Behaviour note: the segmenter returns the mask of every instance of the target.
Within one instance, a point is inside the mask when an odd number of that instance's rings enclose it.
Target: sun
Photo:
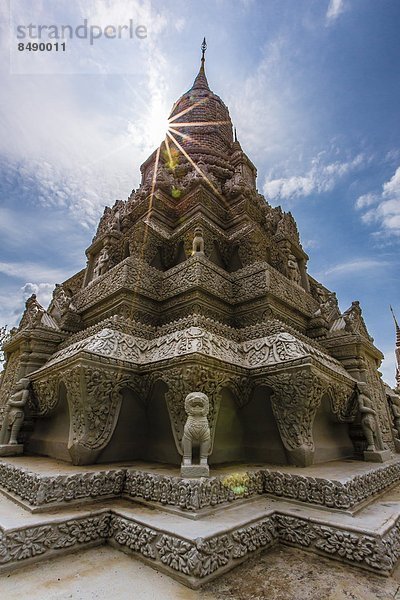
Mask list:
[[[169,128],[168,111],[166,106],[160,101],[154,101],[151,105],[146,116],[146,133],[148,138],[147,141],[149,146],[156,147],[160,145],[165,138],[166,135]]]

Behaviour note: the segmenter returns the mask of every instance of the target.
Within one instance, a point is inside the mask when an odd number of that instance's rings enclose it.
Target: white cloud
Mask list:
[[[267,179],[264,184],[264,192],[268,198],[279,200],[280,199],[287,200],[311,195],[330,191],[335,187],[339,180],[362,165],[365,159],[363,155],[359,154],[354,158],[348,161],[341,162],[337,161],[326,164],[323,163],[323,153],[312,160],[311,166],[306,174],[298,176],[292,176],[285,178]]]
[[[375,194],[369,193],[359,197],[356,202],[356,208],[358,209],[362,209],[367,207],[373,204],[377,201],[377,197]]]
[[[18,325],[25,307],[25,302],[32,294],[36,294],[38,300],[41,305],[47,308],[52,297],[52,293],[55,283],[34,283],[26,282],[23,286],[17,287],[9,286],[7,292],[0,293],[0,325],[7,324],[9,329]]]
[[[393,344],[385,347],[380,346],[380,349],[383,353],[385,357],[379,370],[382,372],[382,377],[384,381],[393,387],[396,385],[395,379],[396,367],[396,361],[394,349],[394,342]]]
[[[382,260],[362,259],[363,258],[338,264],[324,271],[324,276],[335,275],[353,275],[359,273],[359,272],[372,271],[388,266],[390,263]]]
[[[377,194],[371,193],[361,196],[356,200],[355,207],[359,210],[367,209],[362,215],[362,221],[367,224],[376,224],[379,228],[373,233],[377,238],[396,236],[400,236],[400,165],[391,179],[383,184],[381,193]]]
[[[178,32],[182,32],[184,29],[186,25],[186,21],[184,18],[180,17],[181,18],[176,19],[174,25],[175,23],[175,27]]]
[[[238,138],[243,144],[243,148],[256,163],[277,162],[296,152],[300,139],[304,148],[304,142],[312,129],[310,115],[302,107],[301,91],[296,86],[296,80],[291,76],[293,67],[291,63],[292,51],[292,39],[283,35],[278,35],[264,47],[262,57],[258,65],[241,73],[232,69],[230,86],[215,91],[221,94],[229,108],[233,123],[237,128]]]
[[[27,282],[22,286],[21,290],[24,301],[26,301],[32,294],[36,294],[38,302],[46,308],[49,304],[51,300],[55,284],[51,283],[33,283]]]
[[[46,76],[24,75],[23,86],[19,77],[9,75],[7,35],[0,44],[4,63],[0,66],[2,94],[0,100],[0,156],[11,181],[18,185],[25,183],[27,190],[38,190],[38,197],[32,197],[31,203],[54,207],[64,207],[82,226],[93,227],[106,204],[112,204],[118,198],[127,198],[133,188],[138,186],[140,165],[163,139],[169,106],[166,100],[165,60],[159,44],[158,34],[166,29],[168,22],[164,8],[156,13],[150,3],[117,1],[104,3],[93,0],[74,4],[74,17],[81,15],[102,26],[112,23],[124,23],[133,16],[138,22],[151,23],[151,33],[140,50],[140,56],[135,52],[125,53],[119,41],[109,40],[108,50],[121,58],[127,54],[133,63],[140,65],[141,75],[133,78],[126,74],[122,83],[118,80],[119,89],[113,89],[114,79],[69,77],[60,75]],[[41,22],[58,21],[56,4],[47,2],[34,8],[35,23],[40,20],[41,10],[50,9]],[[21,12],[27,3],[13,2],[13,9],[21,23],[25,23],[29,16]],[[69,61],[69,54],[62,58]]]
[[[6,275],[17,279],[34,280],[45,280],[45,279],[56,282],[61,282],[70,274],[65,270],[52,268],[46,265],[32,263],[0,262],[0,272]]]
[[[344,8],[344,0],[330,0],[327,11],[326,15],[327,23],[331,23],[336,20],[339,15],[343,12]]]

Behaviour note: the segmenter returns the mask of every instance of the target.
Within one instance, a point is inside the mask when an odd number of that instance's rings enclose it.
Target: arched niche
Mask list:
[[[148,425],[144,400],[140,399],[139,395],[133,390],[129,388],[125,388],[120,391],[122,397],[120,410],[116,426],[109,442],[100,455],[97,461],[103,463],[118,461],[137,460],[142,460],[144,457]]]
[[[244,443],[246,455],[246,460],[250,463],[258,462],[278,465],[287,464],[287,459],[285,450],[273,412],[271,402],[272,390],[265,386],[257,386],[250,401],[241,410],[245,436],[244,437]]]
[[[231,390],[227,388],[223,388],[220,392],[220,404],[217,419],[214,438],[213,449],[208,462],[213,465],[230,462],[240,462],[245,461],[244,436],[243,425],[241,418],[239,407]]]
[[[314,463],[318,463],[345,458],[353,457],[354,453],[354,448],[349,433],[349,424],[338,422],[332,411],[329,396],[325,394],[318,409],[314,420],[313,429],[313,437],[315,448]]]
[[[221,255],[221,253],[217,244],[214,240],[212,250],[209,258],[210,260],[211,261],[219,267],[225,269],[225,265]]]
[[[163,271],[164,269],[161,258],[160,249],[158,246],[156,253],[151,261],[149,265],[159,270]]]
[[[55,408],[48,416],[44,416],[37,419],[34,429],[27,442],[26,447],[28,453],[38,454],[70,462],[71,458],[68,449],[68,445],[70,426],[70,416],[65,385],[61,381],[58,391],[59,398]]]
[[[229,462],[281,464],[287,464],[286,454],[272,410],[271,401],[272,390],[264,386],[257,386],[249,402],[240,408],[239,399],[235,398],[234,392],[226,388],[222,389],[220,395],[220,406],[216,426],[213,449],[209,462],[215,464]]]
[[[145,450],[143,458],[148,461],[180,465],[181,461],[181,457],[176,447],[165,397],[167,386],[163,381],[159,380],[154,385],[146,406],[146,411],[147,429]]]
[[[184,242],[185,241],[181,240],[178,245],[176,249],[174,260],[172,266],[175,266],[181,263],[186,261],[188,257],[186,255],[184,247]]]
[[[229,272],[233,272],[243,268],[243,264],[241,259],[239,255],[239,246],[236,245],[231,248],[230,249],[230,255],[229,264],[227,269]]]

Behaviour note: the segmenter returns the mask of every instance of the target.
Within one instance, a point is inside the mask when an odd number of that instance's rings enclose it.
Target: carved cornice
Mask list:
[[[319,366],[322,372],[333,375],[342,380],[351,380],[350,376],[336,360],[315,347],[305,343],[289,333],[283,331],[263,337],[240,342],[220,334],[231,334],[230,329],[218,326],[213,320],[201,319],[197,321],[215,330],[211,331],[201,326],[193,326],[179,330],[173,325],[188,324],[188,319],[183,319],[161,330],[170,330],[171,332],[151,339],[135,336],[108,327],[97,332],[93,335],[64,348],[55,354],[41,370],[46,370],[62,361],[74,357],[83,352],[95,356],[101,356],[137,365],[148,365],[180,356],[198,354],[211,357],[228,364],[233,364],[249,370],[257,369],[262,371],[266,367],[289,365],[294,361],[304,359],[308,362]]]

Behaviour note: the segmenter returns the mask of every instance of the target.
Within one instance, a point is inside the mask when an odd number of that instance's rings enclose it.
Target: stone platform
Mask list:
[[[195,589],[239,564],[256,553],[280,543],[291,545],[386,575],[392,571],[400,554],[400,501],[391,498],[389,488],[399,482],[400,460],[394,459],[383,466],[355,461],[328,463],[299,470],[292,467],[273,467],[266,465],[214,468],[211,479],[181,480],[177,469],[140,463],[78,467],[43,458],[25,457],[8,458],[0,464],[0,481],[5,493],[0,495],[0,571],[6,571],[37,560],[95,545],[107,543],[142,560]],[[248,473],[249,484],[245,494],[237,495],[223,484],[226,475],[239,471]]]

